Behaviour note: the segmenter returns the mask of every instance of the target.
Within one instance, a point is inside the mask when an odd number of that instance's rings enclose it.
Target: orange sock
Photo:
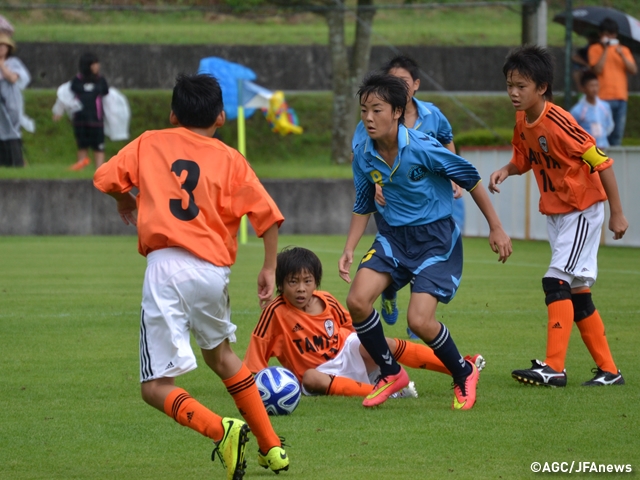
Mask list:
[[[553,302],[548,305],[548,324],[547,347],[545,363],[558,372],[564,371],[566,354],[570,338],[574,315],[573,305],[571,299],[565,299]]]
[[[243,417],[256,437],[259,445],[260,451],[266,454],[272,447],[281,445],[281,441],[273,429],[270,420],[263,404],[258,390],[253,377],[251,373],[243,362],[241,369],[232,377],[223,381],[228,391],[231,395],[240,413]]]
[[[331,375],[332,379],[328,389],[327,390],[327,395],[345,396],[366,397],[373,389],[373,385],[360,382],[344,377]]]
[[[443,373],[450,375],[449,371],[437,357],[431,348],[421,344],[401,340],[396,338],[395,341],[397,346],[394,355],[397,362],[409,367],[430,370]]]
[[[210,410],[205,407],[192,397],[184,389],[176,388],[169,393],[164,402],[164,410],[167,415],[171,417],[180,424],[188,427],[215,441],[221,440],[223,436],[222,418]]]
[[[616,374],[618,370],[612,357],[605,333],[605,328],[602,320],[597,310],[592,315],[577,322],[578,327],[582,338],[597,366],[604,371]]]

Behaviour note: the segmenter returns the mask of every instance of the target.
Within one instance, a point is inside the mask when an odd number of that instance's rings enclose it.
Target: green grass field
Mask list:
[[[440,309],[438,316],[450,329],[463,354],[481,352],[488,360],[479,385],[477,405],[469,412],[451,412],[451,378],[429,371],[410,371],[421,398],[390,401],[378,409],[364,410],[358,399],[318,397],[304,398],[292,416],[272,418],[278,434],[286,436],[292,468],[277,478],[302,479],[454,478],[459,479],[535,478],[529,467],[532,462],[566,461],[629,464],[637,471],[640,467],[638,398],[640,394],[637,347],[640,337],[637,325],[640,272],[637,249],[601,248],[600,277],[594,289],[595,302],[603,316],[613,354],[626,379],[625,387],[586,389],[579,384],[591,377],[592,362],[575,328],[567,357],[568,385],[565,389],[544,389],[521,386],[510,378],[511,369],[529,367],[529,359],[545,356],[546,314],[540,282],[550,255],[545,242],[514,242],[514,254],[505,265],[498,264],[485,239],[465,239],[465,272],[460,292],[451,304]],[[144,404],[139,395],[138,374],[139,304],[145,261],[136,251],[136,237],[0,237],[0,322],[2,395],[0,399],[0,479],[104,479],[225,478],[221,466],[210,462],[211,443]],[[261,242],[255,239],[241,247],[231,278],[232,319],[239,326],[236,352],[242,355],[259,314],[255,283],[262,256]],[[282,236],[280,246],[299,245],[316,250],[326,267],[322,287],[344,302],[348,287],[337,277],[337,264],[345,236]],[[221,415],[237,415],[232,402],[217,377],[200,361],[201,367],[179,379],[178,384]],[[256,464],[256,439],[250,441],[247,478],[276,478]],[[393,327],[385,326],[386,335],[406,338],[402,307],[400,321]],[[362,240],[358,253],[365,252],[371,237]],[[402,290],[400,305],[406,308],[407,292]]]

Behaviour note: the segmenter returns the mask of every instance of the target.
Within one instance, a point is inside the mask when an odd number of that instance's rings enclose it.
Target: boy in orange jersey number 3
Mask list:
[[[274,292],[278,229],[284,218],[242,155],[213,137],[214,133],[225,121],[221,90],[217,81],[209,75],[178,76],[172,97],[170,121],[176,128],[145,132],[97,170],[94,177],[94,186],[116,199],[118,212],[125,223],[138,224],[139,252],[148,258],[143,288],[140,339],[141,394],[144,400],[182,425],[192,428],[215,442],[215,450],[226,468],[228,480],[242,479],[246,468],[245,449],[249,431],[255,434],[259,445],[258,464],[277,473],[289,468],[289,460],[271,424],[250,371],[231,349],[230,343],[235,341],[236,326],[231,323],[228,290],[230,267],[235,261],[237,250],[237,233],[241,217],[246,214],[258,235],[263,238],[265,251],[264,263],[258,277],[258,295],[262,308],[270,301]],[[196,368],[196,359],[190,344],[190,331],[194,336],[206,363],[222,380],[246,422],[233,418],[222,418],[195,400],[183,389],[175,385],[175,378]],[[136,198],[129,192],[134,186],[140,190]]]
[[[610,211],[609,229],[614,233],[614,239],[621,239],[628,227],[621,205],[616,179],[612,167],[613,161],[596,147],[594,138],[582,129],[566,111],[552,103],[553,61],[547,49],[535,46],[525,46],[512,51],[507,57],[503,70],[507,84],[507,91],[516,111],[516,123],[512,143],[514,147],[512,161],[491,175],[489,189],[493,193],[499,193],[499,185],[511,175],[520,175],[530,170],[534,173],[540,192],[540,212],[547,216],[548,235],[552,253],[550,265],[542,280],[548,312],[547,349],[545,361],[532,360],[532,368],[512,371],[512,376],[521,383],[545,386],[565,387],[567,381],[565,359],[573,323],[577,324],[582,338],[596,364],[593,378],[581,385],[594,386],[623,384],[624,380],[612,358],[607,341],[603,322],[592,300],[590,289],[597,277],[597,254],[604,217],[604,203],[608,198]]]

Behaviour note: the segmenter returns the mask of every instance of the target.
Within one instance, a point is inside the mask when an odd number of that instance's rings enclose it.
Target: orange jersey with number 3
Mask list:
[[[314,295],[320,298],[325,304],[325,310],[319,315],[311,315],[293,306],[281,295],[272,301],[261,314],[259,321],[253,332],[245,357],[244,362],[253,374],[269,366],[269,358],[276,357],[282,366],[292,371],[301,382],[304,371],[312,369],[334,358],[343,349],[346,338],[354,331],[349,313],[330,293],[322,291],[315,291]]]
[[[524,111],[516,111],[516,123],[512,140],[513,154],[511,161],[521,174],[533,170],[540,192],[539,211],[546,215],[567,213],[576,210],[583,210],[590,206],[607,198],[598,174],[591,172],[591,168],[581,158],[589,149],[595,146],[595,139],[580,127],[569,113],[547,101],[543,112],[534,123],[527,124]],[[614,162],[610,160],[601,169],[608,167]]]
[[[235,262],[237,247],[237,234],[241,217],[246,214],[259,237],[274,224],[280,225],[284,218],[246,160],[239,152],[216,139],[206,137],[181,127],[146,132],[123,148],[120,152],[97,170],[94,176],[94,185],[104,193],[127,193],[135,186],[140,191],[137,196],[139,251],[144,256],[155,250],[171,247],[180,247],[217,266],[230,266]]]

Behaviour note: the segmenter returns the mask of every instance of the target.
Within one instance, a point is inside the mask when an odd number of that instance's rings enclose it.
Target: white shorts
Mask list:
[[[369,383],[373,384],[379,373],[379,368],[377,368],[369,374],[367,374],[367,368],[360,352],[360,347],[361,343],[356,333],[351,333],[345,340],[344,346],[337,356],[316,368],[321,373],[349,378],[353,380],[367,384]],[[306,391],[303,386],[303,392],[306,395],[314,395]]]
[[[595,283],[597,276],[597,256],[604,217],[604,202],[599,202],[582,211],[576,211],[565,214],[552,215],[547,217],[547,224],[549,240],[552,251],[551,263],[545,277],[559,278],[569,283],[571,288],[584,287],[590,287]]]
[[[140,378],[142,382],[164,377],[175,377],[195,369],[197,365],[190,341],[190,331],[193,335],[200,349],[210,350],[218,346],[226,339],[235,343],[236,326],[231,323],[228,290],[230,268],[213,265],[180,248],[167,248],[150,253],[147,258],[147,266],[143,287],[140,335]]]

